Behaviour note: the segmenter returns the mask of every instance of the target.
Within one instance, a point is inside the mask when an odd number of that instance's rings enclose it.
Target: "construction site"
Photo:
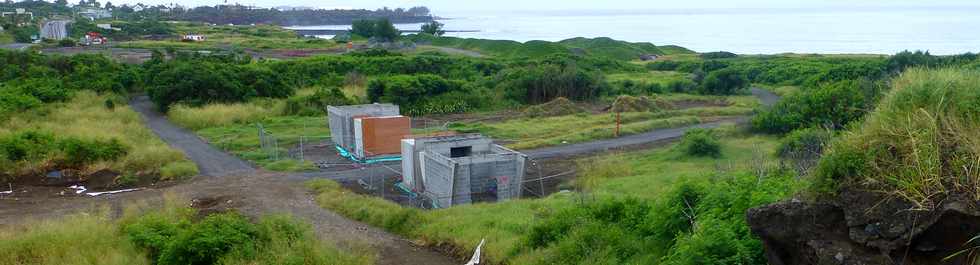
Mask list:
[[[476,134],[456,134],[445,132],[417,135],[411,134],[411,118],[399,114],[398,106],[390,104],[368,104],[348,106],[331,106],[327,109],[331,138],[338,156],[351,161],[354,168],[360,169],[368,175],[340,181],[363,193],[373,194],[408,205],[425,208],[444,208],[462,204],[503,201],[522,197],[528,159],[526,155],[494,143],[492,139]]]

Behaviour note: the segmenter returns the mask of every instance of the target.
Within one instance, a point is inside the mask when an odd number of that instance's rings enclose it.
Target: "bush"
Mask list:
[[[198,223],[172,237],[172,242],[161,252],[158,264],[164,265],[197,264],[214,264],[224,255],[232,253],[236,256],[254,257],[257,250],[259,233],[256,227],[244,217],[238,214],[214,214],[207,217]]]
[[[718,51],[716,52],[709,52],[700,54],[701,58],[710,60],[711,59],[715,59],[734,58],[738,55],[730,52],[722,51]]]
[[[810,127],[823,127],[833,129],[842,129],[848,124],[861,118],[867,110],[866,97],[862,87],[872,86],[873,84],[862,85],[855,81],[846,81],[822,85],[818,88],[808,89],[785,97],[771,108],[760,113],[752,119],[752,126],[755,130],[770,133],[787,133],[796,129]]]
[[[12,161],[37,161],[45,159],[55,151],[57,146],[54,135],[52,133],[30,130],[26,130],[6,137],[0,138],[0,149],[3,157]]]
[[[70,38],[66,38],[59,41],[58,40],[58,45],[64,47],[73,47],[77,45],[76,41]]]
[[[721,145],[716,135],[710,130],[698,128],[687,130],[681,140],[679,146],[686,155],[706,157],[721,157]]]
[[[733,95],[738,93],[749,85],[749,82],[744,75],[735,69],[728,68],[724,68],[719,70],[709,72],[702,85],[699,90],[700,94],[723,95]]]
[[[84,140],[73,138],[67,138],[59,141],[58,145],[63,153],[66,165],[73,167],[81,167],[99,161],[115,161],[127,154],[129,147],[125,146],[117,139],[112,139],[108,141],[96,140]]]
[[[665,194],[656,201],[652,202],[629,198],[606,198],[594,203],[563,209],[530,227],[523,239],[523,248],[538,251],[541,264],[675,264],[679,265],[708,264],[765,264],[765,258],[761,243],[750,232],[744,216],[747,209],[779,200],[792,193],[797,188],[792,175],[780,172],[762,177],[742,173],[731,176],[711,176],[707,179],[685,180],[671,186]]]
[[[807,128],[795,130],[783,138],[777,148],[777,155],[783,158],[792,159],[814,159],[819,157],[823,152],[824,145],[828,143],[832,137],[832,133],[828,130],[815,128]]]
[[[513,68],[505,70],[498,81],[498,89],[505,91],[508,98],[518,102],[537,104],[547,102],[558,97],[563,97],[573,100],[592,100],[597,98],[608,86],[603,79],[602,75],[588,71],[579,67],[572,61],[564,61],[556,63],[544,63],[533,66],[521,68]]]
[[[327,106],[336,106],[351,105],[355,103],[352,99],[348,98],[339,88],[335,87],[329,88],[318,88],[314,94],[306,96],[296,96],[287,98],[283,112],[287,115],[316,116],[320,116],[325,115]]]
[[[197,166],[194,162],[188,161],[180,161],[178,162],[173,162],[166,165],[160,169],[160,175],[163,180],[178,180],[194,176],[199,174],[199,170]]]

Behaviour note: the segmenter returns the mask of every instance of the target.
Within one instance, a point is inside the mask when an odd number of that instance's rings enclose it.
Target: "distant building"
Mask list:
[[[18,26],[24,26],[29,25],[34,18],[32,12],[28,12],[23,8],[16,8],[14,12],[0,12],[0,17],[5,17],[3,18],[11,17],[14,19],[14,23]]]
[[[112,18],[112,12],[106,9],[94,8],[85,8],[81,11],[77,15],[88,18],[92,20],[107,18]]]
[[[643,61],[653,61],[658,59],[659,58],[658,55],[652,54],[644,54],[646,55],[641,55],[640,58]]]
[[[55,20],[51,21],[42,22],[41,27],[40,38],[45,39],[60,40],[64,39],[68,37],[67,25],[71,21],[64,20]]]
[[[207,39],[206,36],[198,34],[185,34],[187,35],[182,35],[181,40],[182,41],[191,42],[195,42],[204,41]]]

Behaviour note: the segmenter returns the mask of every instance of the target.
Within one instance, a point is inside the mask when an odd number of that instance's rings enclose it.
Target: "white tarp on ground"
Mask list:
[[[113,191],[99,192],[86,193],[86,195],[93,196],[98,196],[108,194],[114,194],[119,193],[130,192],[135,191],[142,190],[142,188],[134,188],[132,189],[126,189]]]
[[[485,242],[485,239],[481,239],[480,243],[477,247],[470,261],[464,265],[476,265],[480,264],[481,252],[481,250]]]

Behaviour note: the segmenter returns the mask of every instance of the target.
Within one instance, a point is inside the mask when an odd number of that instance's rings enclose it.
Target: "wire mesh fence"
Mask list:
[[[268,160],[277,161],[287,159],[318,162],[316,159],[324,154],[317,154],[310,149],[318,149],[331,148],[333,145],[329,136],[321,135],[315,135],[281,136],[274,134],[266,129],[261,123],[257,123],[259,143],[259,150]]]

